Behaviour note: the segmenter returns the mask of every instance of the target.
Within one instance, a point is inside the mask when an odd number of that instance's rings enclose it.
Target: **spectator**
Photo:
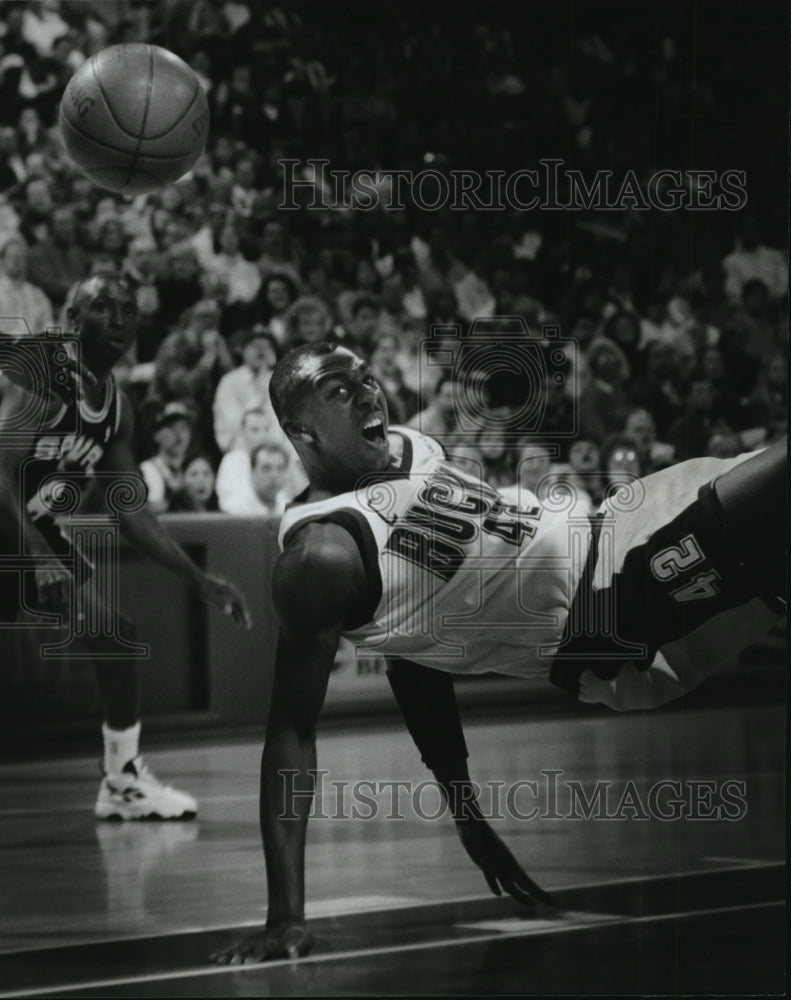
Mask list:
[[[673,446],[657,440],[655,422],[649,411],[643,408],[635,408],[628,413],[624,426],[624,432],[634,438],[638,443],[640,450],[640,463],[645,475],[672,463],[674,455]]]
[[[278,359],[277,347],[271,334],[261,325],[238,333],[233,342],[234,350],[241,362],[237,367],[225,374],[219,382],[213,402],[214,436],[221,453],[238,446],[244,415],[250,410],[259,409],[267,414],[272,414],[268,390],[272,371]]]
[[[185,460],[192,441],[193,419],[190,411],[186,405],[175,401],[166,404],[158,415],[155,426],[154,440],[158,446],[157,454],[141,463],[140,468],[148,490],[148,504],[156,514],[166,510],[174,494],[184,487]]]
[[[785,354],[777,353],[767,360],[752,394],[746,401],[746,409],[753,416],[749,426],[761,426],[765,429],[767,442],[775,440],[787,432],[788,412],[788,369]]]
[[[98,228],[96,247],[97,252],[113,259],[115,269],[120,269],[126,257],[129,242],[119,217],[115,216],[109,216],[102,221]]]
[[[182,470],[183,486],[172,495],[167,508],[169,512],[202,513],[219,511],[215,485],[215,473],[211,460],[207,454],[197,453],[187,459]]]
[[[229,135],[242,141],[252,147],[259,141],[266,124],[263,112],[263,101],[253,88],[251,67],[246,64],[238,64],[232,67],[230,81],[224,81],[212,90],[212,123],[217,132]]]
[[[756,218],[751,216],[746,219],[735,250],[724,259],[722,264],[725,275],[725,292],[729,301],[737,306],[743,300],[744,288],[747,282],[754,279],[760,280],[765,285],[769,299],[776,301],[784,297],[788,290],[788,263],[784,254],[778,250],[766,247],[760,241],[759,227]]]
[[[657,340],[646,347],[644,372],[631,386],[631,403],[649,410],[655,421],[657,435],[662,440],[669,440],[668,435],[669,427],[684,412],[685,386],[681,358],[672,346]]]
[[[214,300],[200,300],[192,310],[186,327],[167,336],[158,351],[155,360],[155,374],[150,394],[166,400],[178,399],[190,401],[198,415],[195,431],[195,444],[211,452],[215,448],[212,430],[211,408],[218,383],[224,374],[232,368],[233,362],[229,351],[218,330],[220,311]]]
[[[761,279],[754,278],[745,281],[742,287],[742,307],[728,323],[723,331],[722,348],[729,370],[741,373],[738,388],[741,395],[749,394],[755,386],[764,359],[770,357],[782,346],[779,342],[778,331],[769,311],[770,299],[768,285]]]
[[[256,310],[259,318],[269,329],[278,344],[283,345],[287,339],[288,319],[289,312],[292,306],[297,301],[298,293],[297,286],[288,274],[273,272],[266,276],[263,280],[256,299]]]
[[[605,496],[609,496],[619,486],[628,485],[642,475],[642,467],[640,459],[640,446],[634,437],[623,433],[610,436],[605,442],[601,450],[601,466],[604,478]]]
[[[371,369],[383,390],[387,403],[391,423],[403,424],[416,414],[417,408],[417,394],[405,386],[404,375],[398,363],[398,338],[392,335],[382,335],[377,341],[370,358]]]
[[[289,458],[285,448],[277,442],[270,442],[259,445],[253,452],[251,457],[253,490],[261,508],[259,512],[272,517],[282,517],[288,498],[284,488],[286,480]]]
[[[407,427],[413,428],[437,440],[445,447],[449,435],[453,434],[457,429],[456,394],[459,388],[451,374],[445,374],[438,380],[432,400],[427,407],[413,416],[407,423]]]
[[[588,380],[580,395],[580,431],[583,436],[601,443],[605,438],[619,430],[623,425],[629,405],[629,401],[625,387],[629,376],[628,364],[622,351],[612,342],[602,337],[593,341],[587,353]]]
[[[1,126],[0,131],[0,192],[9,193],[25,182],[27,175],[27,170],[23,159],[19,154],[19,148],[15,129],[9,126]]]
[[[331,337],[333,330],[332,316],[326,304],[320,299],[310,296],[302,296],[291,307],[288,320],[287,349],[306,344],[318,343]]]
[[[200,300],[202,293],[200,278],[200,269],[196,252],[191,246],[182,244],[171,248],[165,256],[163,272],[156,281],[160,304],[159,317],[164,327],[172,327],[185,310],[193,306]]]
[[[215,254],[207,270],[214,274],[224,277],[228,285],[228,302],[251,303],[255,298],[261,284],[261,276],[255,264],[245,259],[240,250],[240,243],[236,220],[229,219],[224,224],[215,243]]]
[[[24,200],[21,217],[20,231],[31,246],[48,239],[54,204],[48,181],[40,177],[30,177],[25,185]]]
[[[639,346],[641,335],[640,320],[632,310],[621,310],[612,313],[607,320],[603,329],[603,336],[615,343],[623,352],[632,374],[635,374],[640,363]]]
[[[297,287],[300,283],[300,276],[297,256],[290,246],[286,231],[281,222],[271,219],[264,224],[262,236],[262,252],[257,264],[263,278],[275,272],[282,275],[288,275]]]
[[[579,437],[570,444],[568,452],[568,463],[573,481],[579,484],[591,498],[594,506],[601,502],[603,493],[603,479],[601,469],[601,455],[599,446],[596,442]]]
[[[28,257],[28,249],[23,239],[18,236],[13,236],[5,242],[0,253],[0,316],[11,318],[20,318],[26,321],[29,332],[39,333],[54,323],[51,303],[43,290],[26,280]]]
[[[707,451],[707,444],[716,424],[713,414],[715,399],[712,383],[704,379],[698,379],[691,382],[686,407],[686,413],[675,421],[668,431],[668,441],[673,447],[676,460],[680,461],[706,455]]]
[[[712,432],[706,444],[705,452],[707,456],[723,459],[735,458],[745,450],[737,434],[725,425],[722,425]]]
[[[209,270],[216,253],[215,248],[218,243],[221,232],[230,213],[228,206],[221,202],[211,202],[206,209],[205,213],[206,221],[187,241],[195,251],[202,271]]]
[[[236,446],[223,455],[218,472],[216,486],[220,509],[227,514],[246,515],[260,513],[260,503],[253,488],[251,456],[258,447],[267,442],[279,442],[281,438],[280,428],[271,410],[251,409],[244,414],[241,430]]]
[[[50,237],[32,248],[28,258],[28,272],[32,282],[44,291],[55,309],[60,309],[64,303],[71,286],[89,273],[91,262],[90,254],[77,242],[77,229],[75,212],[69,205],[55,209],[52,215],[52,229]]]
[[[356,346],[363,351],[371,351],[376,336],[379,330],[380,312],[380,306],[376,299],[366,294],[360,294],[350,306],[351,321],[347,329],[348,335]]]

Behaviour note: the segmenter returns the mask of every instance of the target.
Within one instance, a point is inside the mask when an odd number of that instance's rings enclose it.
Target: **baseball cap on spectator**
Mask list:
[[[164,405],[158,414],[154,425],[157,430],[165,425],[178,420],[187,420],[191,425],[195,422],[191,411],[186,404],[177,401],[173,401]]]

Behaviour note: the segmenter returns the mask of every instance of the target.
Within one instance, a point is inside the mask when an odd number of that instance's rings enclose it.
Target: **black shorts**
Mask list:
[[[640,481],[643,492],[632,510],[613,510],[609,502],[594,518],[593,541],[553,664],[549,680],[578,699],[605,702],[617,708],[652,707],[694,686],[726,659],[754,641],[776,620],[756,588],[756,582],[743,572],[733,557],[712,483],[714,475],[701,484],[701,480],[717,460],[705,459],[684,463]],[[618,687],[629,688],[629,699],[642,685],[645,700],[642,704],[622,704]],[[737,460],[720,463],[722,473],[746,455]],[[585,695],[585,683],[597,696]]]
[[[13,624],[21,611],[35,612],[41,609],[38,598],[34,566],[20,567],[19,545],[6,537],[0,536],[0,624]],[[57,526],[50,522],[42,522],[37,525],[53,552],[62,562],[65,567],[74,573],[79,562],[79,578],[83,579],[90,574],[91,566],[78,552],[62,534]]]

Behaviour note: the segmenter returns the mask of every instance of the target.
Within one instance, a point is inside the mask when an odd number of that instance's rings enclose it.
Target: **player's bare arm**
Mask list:
[[[492,892],[500,896],[504,890],[519,901],[531,907],[535,901],[553,906],[554,900],[528,876],[505,844],[483,817],[469,773],[467,762],[468,753],[458,712],[452,676],[448,673],[392,656],[388,661],[387,676],[409,731],[427,767],[432,771],[448,805],[461,841],[470,858],[482,871]]]
[[[56,609],[64,606],[70,593],[71,573],[55,556],[50,546],[20,501],[18,478],[20,466],[31,453],[31,442],[17,441],[27,429],[25,425],[30,413],[31,392],[2,376],[0,380],[0,513],[4,534],[10,539],[21,539],[22,554],[50,560],[36,568],[35,575],[39,601],[43,607]],[[46,420],[47,411],[37,417]]]
[[[216,606],[238,624],[250,628],[250,617],[244,598],[232,584],[205,573],[197,567],[171,537],[152,512],[144,506],[137,511],[119,513],[119,522],[123,535],[136,550],[197,589],[203,600]],[[119,389],[121,400],[121,417],[118,433],[98,465],[103,471],[139,475],[138,467],[134,460],[131,448],[133,417],[130,402]]]
[[[286,956],[297,957],[309,951],[312,941],[306,927],[304,913],[304,859],[307,822],[315,786],[316,757],[316,729],[342,628],[365,595],[365,571],[355,544],[346,531],[333,524],[310,523],[300,530],[277,562],[273,576],[273,598],[280,624],[271,707],[262,762],[260,805],[268,890],[267,922],[265,930],[212,957],[219,964],[240,964]]]
[[[36,397],[55,403],[71,404],[75,398],[83,398],[85,386],[96,387],[97,378],[81,360],[70,355],[64,348],[64,342],[57,337],[18,338],[0,331],[0,369],[3,373],[2,385],[12,385]]]

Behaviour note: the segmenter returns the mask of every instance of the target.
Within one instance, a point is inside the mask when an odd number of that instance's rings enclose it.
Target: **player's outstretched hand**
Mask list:
[[[87,367],[69,355],[62,341],[54,337],[15,338],[0,332],[0,369],[9,381],[39,398],[56,398],[67,405],[84,396],[84,386],[95,387],[98,380]]]
[[[307,954],[312,948],[313,940],[304,923],[291,921],[278,923],[273,927],[249,936],[229,948],[213,953],[210,957],[211,962],[221,965],[235,965],[259,963],[279,958],[297,959]]]
[[[465,849],[472,860],[482,871],[493,893],[499,897],[504,891],[523,904],[533,907],[536,902],[555,908],[556,904],[552,896],[540,888],[524,871],[506,845],[486,821],[480,818],[458,820],[456,824],[459,836]]]
[[[61,611],[67,608],[72,593],[73,581],[71,573],[62,565],[36,568],[35,577],[39,604],[45,609],[50,610]]]
[[[203,600],[217,607],[226,615],[232,618],[235,624],[242,625],[248,630],[253,623],[244,597],[234,585],[221,578],[204,573],[199,586],[199,591]]]

